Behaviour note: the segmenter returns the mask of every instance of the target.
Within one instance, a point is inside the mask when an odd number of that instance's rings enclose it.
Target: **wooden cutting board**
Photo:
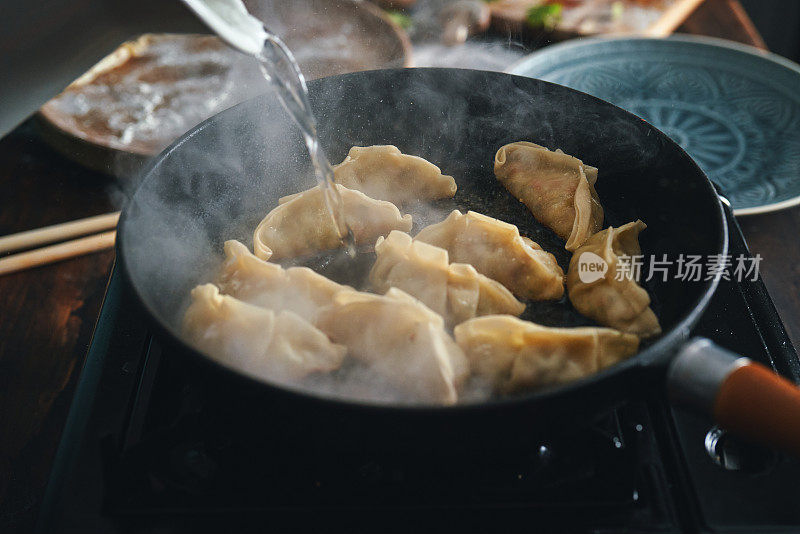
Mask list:
[[[85,166],[111,175],[126,176],[134,173],[148,157],[157,154],[183,133],[206,118],[245,99],[269,90],[255,62],[225,45],[213,35],[147,34],[121,46],[40,109],[37,120],[41,136],[60,153]],[[355,71],[411,65],[411,46],[405,33],[376,6],[356,0],[294,0],[290,3],[247,0],[251,13],[270,22],[272,29],[282,36],[294,53],[306,77],[310,79]]]

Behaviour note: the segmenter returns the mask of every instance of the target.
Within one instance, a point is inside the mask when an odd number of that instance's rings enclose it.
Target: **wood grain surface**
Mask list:
[[[30,532],[47,480],[113,261],[113,252],[107,251],[0,278],[0,532]],[[0,235],[21,231],[113,211],[110,179],[59,156],[40,140],[29,121],[0,141]],[[796,236],[800,225],[800,207],[777,213],[750,217],[740,220],[752,251],[764,257],[761,267],[764,279],[796,346],[800,343],[800,242]],[[763,47],[763,41],[735,0],[707,0],[679,31],[720,36]]]
[[[707,0],[678,28],[677,32],[723,38],[751,45],[763,49],[767,49],[765,42],[740,4],[737,0]]]
[[[752,253],[761,255],[760,271],[769,292],[781,317],[795,348],[800,351],[800,207],[794,207],[782,211],[739,218],[739,222]]]
[[[0,277],[0,532],[29,532],[38,502],[41,498],[102,299],[113,259],[111,250],[40,268]],[[25,124],[0,141],[0,235],[21,231],[111,211],[107,177],[93,173],[56,155],[39,140],[30,124]]]

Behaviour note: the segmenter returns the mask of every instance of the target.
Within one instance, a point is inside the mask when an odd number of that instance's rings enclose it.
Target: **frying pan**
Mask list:
[[[727,428],[800,452],[800,433],[787,423],[800,421],[800,396],[790,383],[745,359],[732,356],[705,340],[686,341],[717,286],[715,279],[691,282],[655,277],[646,285],[665,332],[633,357],[589,378],[546,390],[450,407],[382,404],[329,397],[250,378],[220,364],[181,341],[180,318],[192,286],[210,280],[219,263],[223,240],[236,238],[250,245],[255,224],[284,196],[314,185],[310,164],[299,133],[273,95],[265,94],[214,116],[179,139],[151,163],[121,219],[117,248],[124,279],[154,326],[170,363],[205,377],[221,405],[233,401],[229,391],[243,392],[249,400],[239,409],[269,410],[289,427],[307,429],[317,442],[347,433],[394,446],[482,446],[499,440],[524,446],[555,429],[567,429],[625,399],[662,390],[665,379],[674,398],[712,412]],[[727,230],[722,205],[715,189],[691,158],[666,136],[637,117],[594,97],[551,83],[499,73],[449,69],[404,69],[363,72],[312,81],[309,96],[320,125],[320,137],[331,161],[341,161],[352,145],[395,144],[405,153],[423,156],[457,179],[457,197],[436,207],[441,219],[453,208],[471,209],[511,222],[567,265],[569,256],[556,236],[536,222],[525,207],[499,185],[492,171],[494,153],[503,144],[524,139],[567,152],[600,169],[597,190],[606,210],[606,225],[618,225],[639,218],[648,224],[640,239],[644,254],[675,259],[681,254],[708,256],[727,254]],[[588,325],[564,299],[556,303],[532,303],[523,317],[550,325]]]

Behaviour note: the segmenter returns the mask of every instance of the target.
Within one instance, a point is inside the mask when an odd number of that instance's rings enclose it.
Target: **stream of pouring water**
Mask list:
[[[284,42],[268,30],[263,50],[256,57],[259,62],[259,66],[265,78],[275,89],[282,103],[297,124],[301,131],[313,164],[317,181],[323,194],[326,206],[332,217],[344,249],[351,257],[355,256],[355,245],[353,233],[346,223],[343,203],[339,192],[334,183],[334,172],[319,142],[316,120],[311,109],[305,79],[293,55]]]

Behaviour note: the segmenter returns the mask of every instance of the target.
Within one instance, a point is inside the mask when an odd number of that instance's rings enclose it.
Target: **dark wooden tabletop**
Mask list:
[[[0,531],[29,532],[48,476],[113,262],[113,252],[106,251],[21,273],[0,277]],[[0,235],[113,211],[114,186],[111,179],[62,158],[42,143],[30,120],[0,141]],[[740,220],[752,251],[763,256],[762,274],[796,347],[800,341],[800,241],[796,238],[800,222],[800,207]],[[682,32],[720,36],[763,47],[764,43],[735,0],[709,0],[683,25]]]

